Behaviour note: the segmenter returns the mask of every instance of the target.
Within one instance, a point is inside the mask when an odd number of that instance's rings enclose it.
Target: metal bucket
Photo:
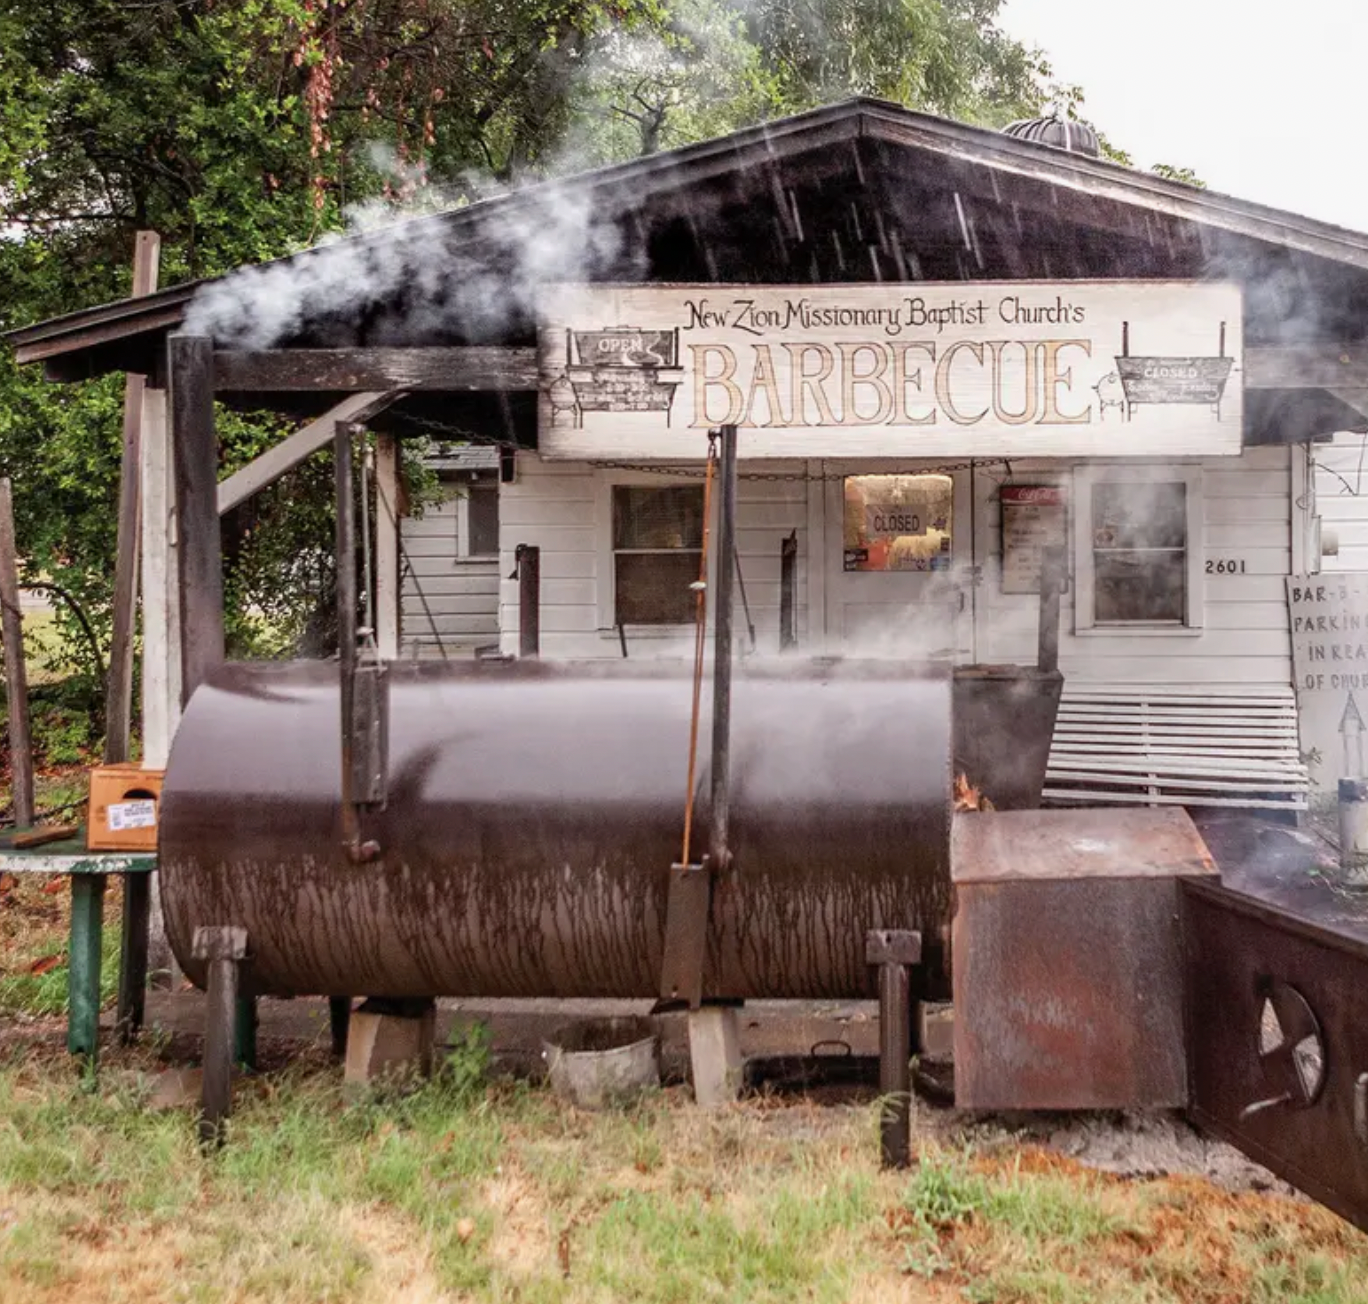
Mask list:
[[[582,1108],[597,1109],[627,1102],[643,1092],[660,1086],[660,1048],[658,1036],[649,1019],[637,1017],[619,1017],[574,1023],[558,1030],[543,1042],[543,1054],[552,1091],[562,1098]]]

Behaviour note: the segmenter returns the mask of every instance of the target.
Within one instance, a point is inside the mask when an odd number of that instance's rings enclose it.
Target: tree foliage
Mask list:
[[[1052,95],[1047,64],[995,26],[1002,0],[138,0],[49,0],[37,22],[33,0],[0,0],[0,325],[10,328],[127,294],[133,232],[153,228],[162,235],[162,283],[213,275],[304,246],[343,224],[356,204],[413,204],[433,182],[458,199],[525,176],[667,148],[852,94],[872,95],[992,126],[1039,109]],[[117,377],[57,388],[6,356],[0,360],[0,471],[14,478],[20,535],[30,566],[69,587],[105,632],[111,586],[122,385]],[[305,575],[306,538],[326,543],[329,525],[327,468],[309,467],[255,505],[232,544],[229,589],[258,619],[236,625],[245,646],[261,648],[263,615],[277,642],[296,643],[310,624],[308,599],[330,584],[330,574]],[[244,462],[280,433],[278,423],[225,414],[221,429],[226,464]]]

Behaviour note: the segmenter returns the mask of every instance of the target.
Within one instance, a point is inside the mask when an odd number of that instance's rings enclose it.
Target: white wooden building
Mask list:
[[[439,448],[427,462],[438,478],[441,500],[402,521],[401,655],[409,659],[468,655],[499,646],[500,563],[498,453],[492,448],[471,446]]]
[[[802,418],[752,420],[757,392],[769,406],[829,374],[752,374],[742,425],[738,548],[756,655],[779,651],[785,547],[799,655],[880,655],[906,661],[937,654],[962,665],[1031,662],[1037,629],[1032,550],[1047,536],[1064,545],[1069,571],[1059,664],[1067,682],[1052,764],[1131,800],[1243,800],[1250,792],[1298,795],[1286,578],[1318,565],[1310,452],[1330,432],[1368,428],[1368,237],[1111,164],[1082,153],[909,112],[882,102],[852,101],[245,270],[222,297],[212,285],[174,288],[11,335],[21,361],[43,361],[54,380],[125,369],[149,374],[153,431],[169,332],[186,327],[213,344],[214,390],[299,411],[304,390],[322,415],[288,442],[301,457],[330,437],[332,418],[362,419],[387,437],[443,431],[503,448],[496,559],[464,492],[377,548],[381,647],[425,654],[440,636],[519,651],[519,544],[540,549],[540,655],[563,659],[685,656],[699,546],[706,428],[729,414],[727,374],[715,368],[687,381],[682,350],[720,325],[697,321],[618,319],[597,306],[635,286],[650,294],[693,286],[695,297],[800,303],[845,294],[855,314],[892,311],[890,303],[950,302],[971,308],[935,319],[910,314],[883,342],[910,328],[925,353],[927,393],[904,348],[874,364],[867,334],[853,340],[825,336],[855,387],[873,383],[859,368],[890,366],[890,410],[850,416],[849,390]],[[213,638],[176,631],[215,618],[208,601],[185,578],[149,627],[196,650],[182,687],[169,675],[149,711],[171,727]],[[969,370],[991,355],[1000,388],[983,405],[983,422],[934,363],[953,352]],[[680,419],[659,424],[660,410],[612,411],[610,438],[593,443],[604,408],[631,404],[633,386],[677,388]],[[596,370],[584,349],[639,350],[589,408],[574,387]],[[253,287],[292,298],[290,334],[265,340],[251,312]],[[1046,413],[1013,412],[1000,377],[1042,380]],[[144,501],[166,497],[168,449],[155,435],[144,462]],[[1121,360],[1192,364],[1175,398]],[[155,519],[143,537],[152,594],[166,581],[167,547]],[[749,323],[776,349],[805,347],[776,317]],[[556,318],[579,286],[594,314]],[[1064,310],[1081,286],[1111,306]],[[330,258],[357,289],[348,297],[329,279]],[[975,297],[996,305],[991,323],[971,311]],[[1010,321],[1001,306],[1014,299],[1028,310]],[[868,524],[917,517],[910,530]]]

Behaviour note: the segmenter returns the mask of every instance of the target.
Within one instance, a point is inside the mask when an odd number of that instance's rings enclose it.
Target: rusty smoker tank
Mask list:
[[[190,947],[197,926],[245,926],[252,960],[244,979],[255,993],[402,996],[652,997],[660,982],[669,866],[679,858],[691,692],[685,673],[665,667],[477,663],[390,666],[388,803],[367,818],[366,835],[381,847],[375,861],[355,864],[342,845],[337,667],[321,663],[220,667],[195,694],[178,731],[164,787],[159,853],[167,932],[178,960],[198,984],[205,976]],[[738,671],[732,710],[732,841],[736,869],[715,894],[707,997],[848,998],[873,993],[864,942],[870,928],[912,928],[937,937],[949,910],[950,682],[946,674],[865,663],[787,663]],[[706,847],[708,775],[699,774],[700,814],[694,846]]]

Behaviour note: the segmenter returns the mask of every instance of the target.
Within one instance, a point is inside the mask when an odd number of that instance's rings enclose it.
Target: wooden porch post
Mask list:
[[[214,363],[212,338],[178,333],[168,337],[168,372],[170,393],[173,469],[176,503],[180,619],[181,703],[183,708],[211,670],[223,661],[225,650],[220,528],[217,504],[218,458],[214,410]]]
[[[375,532],[376,536],[375,617],[377,652],[382,661],[398,659],[401,633],[400,598],[400,467],[399,440],[391,435],[381,434],[376,437],[376,493]]]
[[[164,769],[180,713],[180,639],[178,567],[173,533],[175,506],[166,388],[144,387],[140,465],[142,506],[141,519],[141,572],[143,636],[142,700],[143,760],[147,768]]]

